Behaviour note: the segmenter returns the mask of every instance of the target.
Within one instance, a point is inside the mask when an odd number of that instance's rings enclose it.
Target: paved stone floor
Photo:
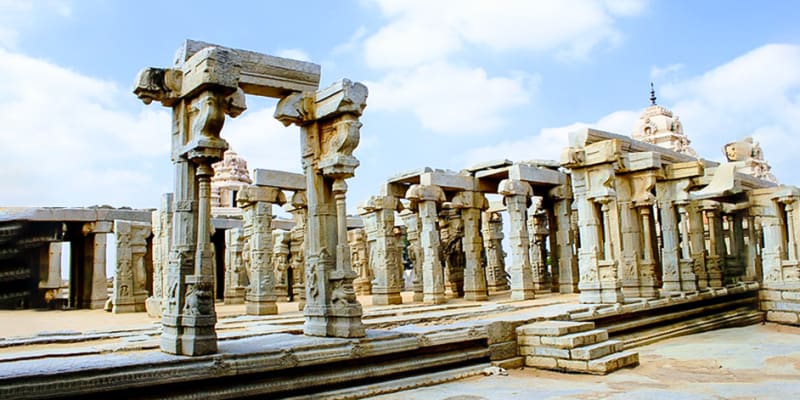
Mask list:
[[[528,399],[800,399],[800,328],[767,324],[719,330],[667,340],[639,348],[641,365],[633,369],[624,369],[607,376],[565,374],[534,369],[510,370],[508,376],[476,377],[444,384],[375,397],[372,399],[389,400],[435,399],[439,400]]]

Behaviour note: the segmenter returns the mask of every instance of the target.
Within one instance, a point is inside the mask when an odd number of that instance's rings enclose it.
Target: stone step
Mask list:
[[[594,360],[623,350],[624,346],[623,342],[618,340],[609,340],[590,345],[578,347],[570,350],[570,358],[577,360]]]
[[[583,322],[565,321],[547,320],[521,326],[517,328],[517,336],[561,336],[574,333],[588,331],[594,329],[595,326],[593,322]]]
[[[608,332],[603,329],[597,329],[570,334],[562,336],[541,336],[541,345],[551,347],[562,349],[573,349],[579,347],[586,346],[601,342],[608,340]]]
[[[628,350],[609,355],[593,360],[588,361],[588,372],[594,374],[600,374],[604,375],[624,367],[635,366],[639,364],[639,354],[640,353]]]

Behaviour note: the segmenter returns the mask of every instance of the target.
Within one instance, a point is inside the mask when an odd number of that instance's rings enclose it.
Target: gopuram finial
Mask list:
[[[651,89],[650,92],[650,97],[651,105],[655,106],[656,104],[656,98],[655,94],[654,85],[652,81],[650,84]]]

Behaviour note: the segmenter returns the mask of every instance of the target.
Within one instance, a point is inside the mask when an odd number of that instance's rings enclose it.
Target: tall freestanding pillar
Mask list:
[[[572,199],[571,182],[555,187],[549,191],[549,196],[553,204],[553,219],[555,227],[551,227],[550,234],[554,239],[555,245],[551,247],[551,256],[554,260],[552,266],[558,265],[559,293],[578,293],[578,263],[573,251],[573,244],[576,238],[571,227]]]
[[[412,185],[407,191],[406,196],[411,202],[411,208],[417,208],[421,224],[420,238],[423,254],[422,278],[423,284],[423,303],[440,304],[446,302],[444,280],[444,273],[440,257],[440,240],[439,233],[436,223],[438,215],[437,207],[446,199],[441,187],[430,185]]]
[[[306,242],[306,300],[304,333],[308,335],[344,337],[363,337],[365,333],[361,320],[362,308],[356,297],[352,282],[357,274],[351,269],[349,245],[347,241],[346,202],[347,185],[344,180],[352,177],[359,162],[352,154],[359,142],[360,116],[366,104],[367,88],[363,84],[342,80],[327,88],[316,92],[294,93],[282,99],[276,108],[275,117],[286,125],[294,123],[301,127],[302,162],[307,183],[308,223]]]
[[[400,209],[401,205],[397,198],[390,196],[372,196],[366,203],[361,206],[359,212],[365,222],[367,239],[370,244],[369,255],[370,268],[374,275],[371,291],[373,304],[377,305],[402,304],[401,291],[403,286],[402,265],[402,254],[398,252],[398,248],[395,244],[395,236],[393,231],[395,222],[394,213]]]
[[[247,274],[243,263],[244,237],[243,228],[233,228],[225,231],[225,281],[224,304],[240,304],[244,303],[246,289],[249,284]]]
[[[534,299],[533,277],[529,257],[529,237],[526,220],[527,209],[530,204],[530,197],[534,194],[529,184],[522,181],[505,179],[501,181],[498,188],[498,193],[504,196],[504,200],[507,207],[510,221],[510,229],[509,238],[511,250],[511,264],[510,268],[511,282],[511,300],[517,300]]]
[[[148,265],[150,261],[146,258],[147,250],[147,240],[151,235],[151,227],[148,223],[128,221],[114,220],[114,232],[116,236],[116,252],[117,258],[112,301],[114,314],[121,313],[145,311],[148,294],[146,283],[148,276]]]
[[[417,213],[409,209],[405,209],[399,214],[406,228],[406,232],[408,243],[408,256],[413,266],[413,278],[412,283],[414,296],[412,301],[419,302],[423,301],[423,288],[422,267],[424,258],[420,240],[420,231],[421,233],[420,222]]]
[[[305,246],[307,215],[307,207],[305,191],[298,191],[293,194],[292,199],[288,207],[287,211],[291,214],[295,224],[290,231],[290,263],[292,271],[292,299],[297,302],[299,311],[304,310],[306,294],[305,287]]]
[[[488,203],[483,194],[479,192],[464,191],[457,193],[452,202],[453,207],[460,211],[464,235],[462,239],[462,245],[465,256],[464,281],[464,300],[483,301],[488,299],[486,276],[483,258],[483,241],[481,235],[481,217],[482,211],[488,209]]]

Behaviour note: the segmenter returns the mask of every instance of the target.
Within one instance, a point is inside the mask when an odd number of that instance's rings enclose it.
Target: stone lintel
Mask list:
[[[224,48],[214,47],[206,47],[193,55],[183,64],[183,79],[181,83],[181,97],[189,97],[207,88],[212,87],[221,94],[228,95],[237,91],[241,67],[240,58],[235,52]]]
[[[520,163],[516,163],[508,168],[508,179],[525,181],[537,186],[544,185],[558,185],[566,183],[566,174],[550,168],[535,166]]]
[[[645,170],[660,169],[662,166],[660,155],[659,153],[651,152],[638,152],[636,153],[627,153],[622,156],[622,160],[623,170],[627,172],[632,172]]]
[[[738,194],[744,191],[742,187],[740,179],[737,175],[742,175],[736,173],[736,163],[726,163],[712,170],[706,169],[706,175],[713,174],[706,187],[689,195],[692,200],[697,200],[726,197]]]
[[[321,66],[313,63],[268,55],[245,50],[235,49],[204,42],[191,40],[186,40],[176,54],[175,64],[181,66],[194,55],[205,48],[214,47],[231,51],[238,55],[241,70],[238,84],[246,94],[278,98],[282,98],[294,92],[316,91],[319,86]]]
[[[770,198],[773,200],[785,202],[789,201],[790,199],[795,201],[800,198],[800,191],[797,187],[791,186],[784,186],[780,186],[771,194]]]
[[[669,180],[692,178],[703,176],[704,172],[704,166],[702,162],[698,161],[687,161],[689,162],[684,162],[669,164],[664,167],[664,179]]]
[[[299,191],[306,190],[306,179],[304,174],[276,170],[262,169],[254,169],[254,185],[276,188],[284,190]]]
[[[420,175],[420,185],[434,185],[446,190],[466,190],[475,191],[475,180],[472,176],[438,171],[433,171],[431,172],[426,172]]]
[[[673,163],[691,161],[697,161],[697,158],[684,154],[676,152],[660,146],[647,143],[622,135],[612,133],[590,128],[583,128],[569,133],[569,146],[576,148],[583,148],[591,144],[611,139],[619,141],[621,150],[628,153],[639,152],[651,152],[660,153],[662,162]],[[706,166],[715,166],[720,164],[715,162],[706,160],[701,160]]]
[[[276,188],[256,186],[251,185],[242,188],[237,195],[237,204],[242,207],[258,202],[264,202],[281,205],[286,202],[285,196],[281,190]]]
[[[385,196],[390,196],[398,198],[404,198],[406,193],[408,189],[408,186],[403,184],[387,182],[381,186],[379,191],[380,195]]]
[[[122,209],[109,207],[65,208],[33,207],[0,207],[0,222],[5,221],[23,220],[30,221],[65,222],[80,222],[111,221],[118,219],[145,222],[150,222],[153,209]]]

